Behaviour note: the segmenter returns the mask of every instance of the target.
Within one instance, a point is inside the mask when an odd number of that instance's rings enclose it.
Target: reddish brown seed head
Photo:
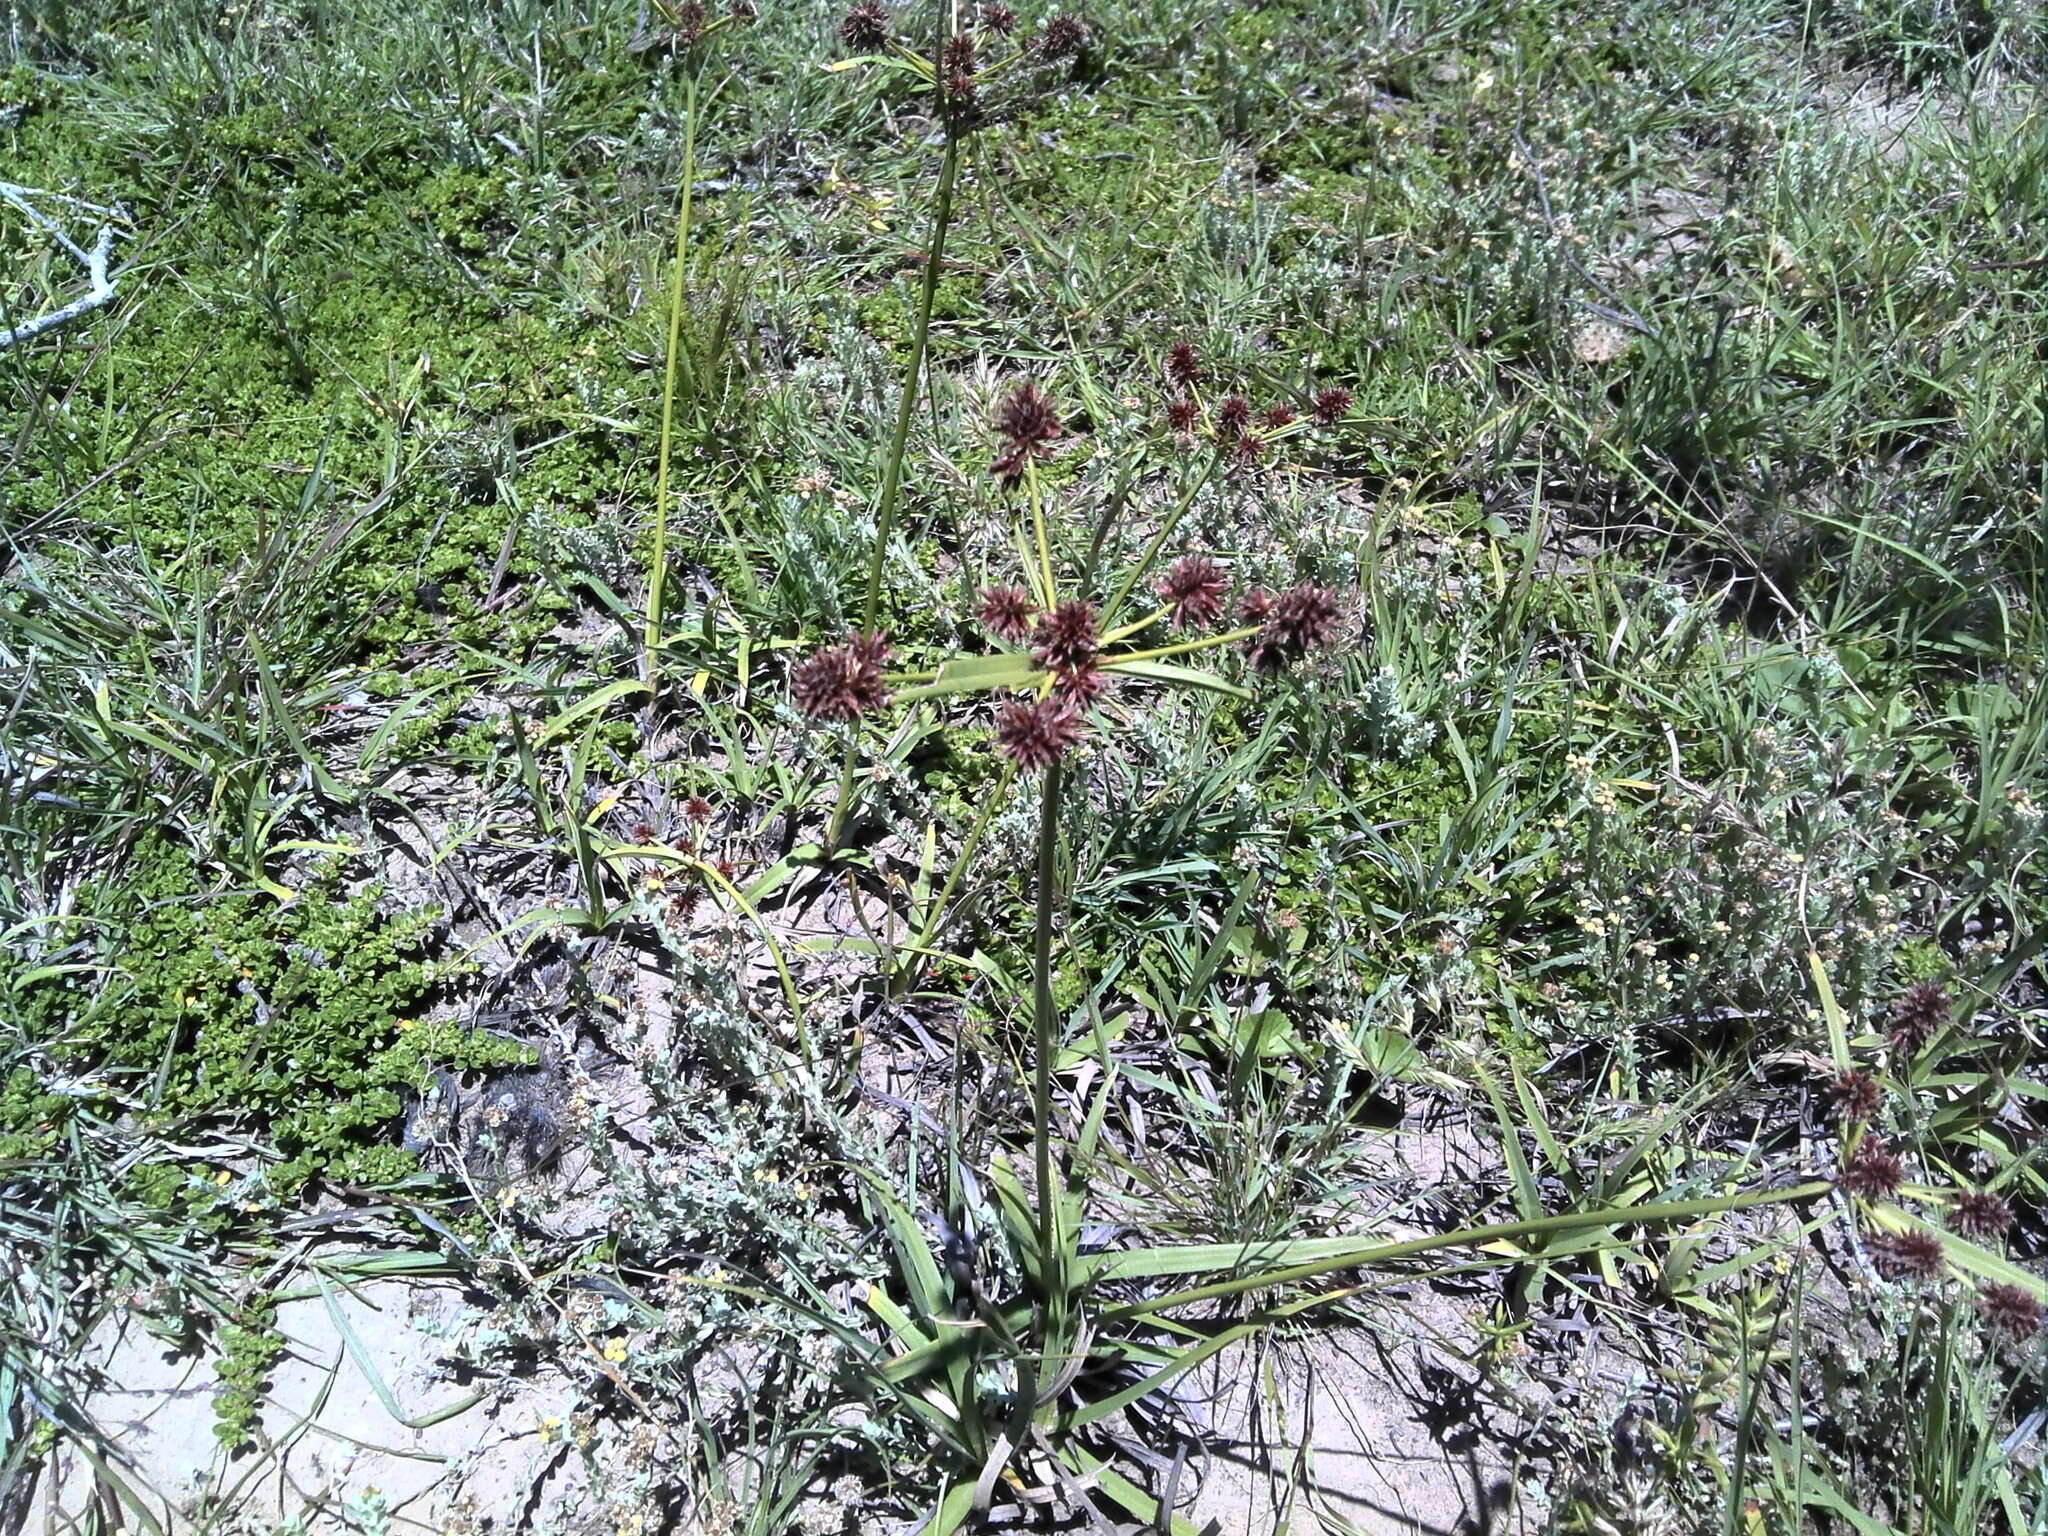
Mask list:
[[[1069,58],[1080,52],[1087,45],[1089,34],[1086,26],[1078,17],[1062,12],[1049,20],[1039,38],[1038,49],[1042,57],[1051,60]]]
[[[980,596],[979,621],[1000,639],[1013,644],[1022,642],[1030,633],[1038,611],[1029,594],[1021,588],[1013,586],[989,587]]]
[[[1239,434],[1228,446],[1232,465],[1236,470],[1245,471],[1255,468],[1265,457],[1267,446],[1263,439],[1249,432]]]
[[[1164,369],[1167,377],[1175,386],[1184,389],[1199,381],[1206,375],[1196,350],[1191,343],[1183,340],[1174,342],[1168,349],[1165,360]]]
[[[1001,445],[990,470],[1007,486],[1016,484],[1033,457],[1047,455],[1064,428],[1050,400],[1035,381],[1027,378],[1019,382],[998,404],[992,422]]]
[[[1000,708],[994,733],[998,749],[1021,769],[1033,771],[1049,768],[1061,760],[1080,740],[1082,733],[1081,714],[1074,704],[1055,695],[1040,700],[1007,702]]]
[[[1261,412],[1258,419],[1261,429],[1265,431],[1277,431],[1290,425],[1298,419],[1298,413],[1286,402],[1276,402]]]
[[[840,26],[840,35],[847,47],[858,53],[873,53],[885,46],[888,40],[888,11],[878,0],[859,0],[843,17]]]
[[[981,105],[977,86],[972,74],[956,73],[947,76],[943,87],[944,107],[958,121],[969,121],[978,117]]]
[[[1306,583],[1290,589],[1276,600],[1268,623],[1291,654],[1297,657],[1329,643],[1340,612],[1334,595],[1328,588]]]
[[[708,23],[708,17],[705,6],[698,0],[686,0],[673,11],[675,37],[677,45],[684,49],[694,48],[702,39]]]
[[[1890,1038],[1894,1049],[1908,1055],[1915,1054],[1951,1022],[1952,1010],[1949,995],[1939,982],[1923,981],[1909,988],[1894,1004],[1891,1015]]]
[[[947,39],[942,52],[942,74],[972,76],[977,69],[975,41],[971,33],[957,32]]]
[[[1156,590],[1169,609],[1172,623],[1179,629],[1201,629],[1213,625],[1222,614],[1228,583],[1223,570],[1207,555],[1191,554],[1176,561],[1156,585]]]
[[[1319,391],[1315,398],[1312,410],[1313,417],[1318,426],[1331,427],[1343,420],[1349,411],[1353,402],[1353,392],[1342,386],[1332,386]]]
[[[2028,1336],[2039,1330],[2044,1320],[2044,1310],[2041,1303],[2029,1291],[2015,1284],[1995,1282],[1983,1286],[1978,1293],[1977,1306],[1987,1322],[2000,1331],[2018,1337]]]
[[[1897,1193],[1904,1183],[1904,1168],[1900,1159],[1877,1137],[1866,1135],[1859,1142],[1854,1152],[1838,1173],[1837,1183],[1853,1195],[1872,1200],[1889,1197]]]
[[[1091,661],[1080,667],[1057,674],[1054,686],[1055,695],[1082,709],[1089,707],[1109,690],[1112,680],[1110,674]]]
[[[1958,1233],[1973,1237],[1995,1237],[2003,1235],[2010,1227],[2014,1219],[2012,1210],[2004,1199],[1993,1193],[1971,1191],[1959,1193],[1950,1206],[1949,1224]]]
[[[1017,13],[1008,5],[995,0],[980,7],[980,22],[985,29],[997,35],[1006,36],[1013,31],[1017,23]]]
[[[694,796],[685,801],[682,811],[685,818],[691,822],[700,825],[708,823],[713,817],[713,807],[707,799],[701,796]]]
[[[1852,1122],[1866,1122],[1877,1112],[1882,1100],[1882,1088],[1875,1077],[1867,1073],[1851,1070],[1839,1074],[1829,1085],[1828,1094],[1843,1118]]]
[[[791,680],[792,694],[799,708],[814,718],[849,722],[887,703],[888,693],[882,677],[889,653],[885,638],[878,633],[852,636],[846,644],[822,649],[794,670]]]
[[[1071,599],[1061,603],[1051,612],[1040,617],[1033,634],[1033,659],[1042,667],[1057,674],[1073,673],[1093,664],[1099,647],[1094,606],[1084,600]]]
[[[1167,425],[1175,433],[1185,435],[1193,433],[1199,421],[1199,409],[1193,400],[1178,398],[1169,401],[1166,410]]]
[[[1887,1278],[1927,1281],[1939,1278],[1946,1268],[1941,1241],[1932,1234],[1917,1228],[1901,1233],[1873,1238],[1868,1245],[1873,1260],[1880,1273]]]
[[[1228,443],[1242,436],[1248,431],[1252,418],[1252,408],[1245,396],[1232,394],[1222,399],[1215,407],[1214,428],[1219,440]]]

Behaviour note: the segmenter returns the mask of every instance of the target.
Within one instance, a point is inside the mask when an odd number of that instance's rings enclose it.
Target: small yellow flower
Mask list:
[[[624,1363],[630,1354],[627,1342],[622,1338],[614,1338],[607,1341],[603,1350],[604,1359],[615,1365]]]

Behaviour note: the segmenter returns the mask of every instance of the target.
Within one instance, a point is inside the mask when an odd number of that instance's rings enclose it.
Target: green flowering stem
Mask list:
[[[1042,585],[1040,601],[1047,610],[1053,609],[1057,602],[1057,590],[1046,530],[1042,499],[1035,465],[1027,458],[1025,469],[1027,496],[1035,543],[1040,581]]]
[[[1536,1254],[1542,1245],[1528,1242],[1582,1231],[1691,1222],[1703,1217],[1818,1198],[1835,1188],[1829,1181],[1817,1180],[1796,1185],[1699,1199],[1602,1208],[1473,1227],[1397,1241],[1323,1239],[1270,1245],[1279,1252],[1315,1246],[1323,1250],[1316,1257],[1106,1308],[1097,1321],[1105,1324],[1158,1315],[1169,1310],[1293,1284],[1349,1269],[1364,1268],[1452,1248],[1510,1244]],[[1178,1251],[1167,1248],[1104,1255],[1089,1266],[1092,1277],[1138,1278],[1239,1268],[1262,1258],[1258,1245],[1212,1245]],[[1223,1252],[1223,1246],[1237,1247],[1235,1256]]]
[[[911,340],[911,354],[884,470],[862,613],[862,632],[873,633],[877,623],[884,566],[900,490],[902,465],[925,363],[929,328],[952,209],[960,149],[960,137],[947,131],[931,231]],[[836,800],[827,835],[827,845],[836,847],[843,833],[852,795],[855,745],[848,741]]]
[[[918,309],[915,317],[909,366],[884,470],[883,486],[878,500],[876,535],[870,561],[863,611],[863,630],[872,632],[877,620],[886,549],[899,496],[902,464],[925,362],[929,328],[943,257],[944,244],[950,221],[959,154],[959,139],[951,133],[947,134],[935,202],[933,226],[923,273]]]
[[[1161,647],[1100,658],[1099,665],[1106,670],[1112,670],[1123,664],[1156,660],[1220,647],[1261,633],[1263,626],[1254,625],[1233,630],[1222,634],[1185,641]]]
[[[1058,1338],[1064,1291],[1064,1259],[1058,1247],[1057,1217],[1058,1191],[1054,1183],[1051,1141],[1052,1076],[1057,1040],[1051,962],[1057,819],[1064,764],[1056,762],[1046,769],[1042,788],[1035,884],[1034,957],[1034,1036],[1033,1123],[1037,1232],[1047,1337]]]
[[[1100,645],[1107,646],[1129,638],[1166,618],[1171,612],[1170,606],[1164,605],[1141,619],[1103,634],[1100,639]]]
[[[658,685],[658,653],[663,624],[669,484],[681,328],[685,297],[685,273],[691,221],[695,163],[694,147],[697,124],[697,70],[692,67],[685,75],[685,134],[674,254],[668,296],[668,320],[662,413],[658,453],[656,500],[647,607],[643,637],[643,676],[652,696]]]
[[[1221,454],[1218,449],[1212,453],[1205,469],[1193,482],[1149,542],[1139,559],[1131,564],[1117,589],[1102,610],[1102,622],[1107,625],[1113,622],[1139,581],[1149,572],[1167,542],[1171,538],[1220,460]]]

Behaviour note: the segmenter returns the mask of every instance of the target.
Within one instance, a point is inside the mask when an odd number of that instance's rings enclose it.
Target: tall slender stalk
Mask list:
[[[884,469],[863,607],[861,630],[872,633],[878,620],[883,571],[901,485],[902,464],[924,369],[930,321],[952,212],[960,149],[960,136],[949,127],[946,133],[941,169],[911,343],[911,353]],[[855,749],[850,741],[845,752],[837,798],[828,833],[828,843],[835,846],[842,835],[851,797]]]
[[[1193,480],[1169,514],[1162,522],[1138,559],[1131,564],[1125,575],[1102,610],[1101,620],[1104,626],[1113,624],[1137,583],[1150,569],[1220,462],[1221,452],[1212,452],[1202,474]]]
[[[658,456],[655,518],[643,642],[643,679],[652,693],[658,685],[658,648],[662,631],[668,513],[668,493],[681,330],[686,293],[685,278],[692,209],[695,162],[694,146],[697,123],[697,73],[694,67],[686,73],[685,134],[674,254],[668,294],[668,321],[663,401]]]
[[[1056,762],[1044,771],[1036,867],[1034,943],[1034,1069],[1033,1092],[1035,1177],[1041,1280],[1048,1313],[1048,1337],[1057,1336],[1056,1323],[1064,1286],[1057,1228],[1058,1190],[1055,1185],[1051,1141],[1052,1078],[1057,1041],[1051,962],[1058,808],[1064,765]]]
[[[863,607],[863,628],[872,631],[877,620],[884,563],[900,489],[902,463],[924,369],[930,320],[943,259],[944,244],[951,216],[960,145],[959,136],[949,129],[946,134],[940,176],[935,199],[933,221],[911,341],[911,355],[884,471],[884,479],[877,507],[876,530]]]

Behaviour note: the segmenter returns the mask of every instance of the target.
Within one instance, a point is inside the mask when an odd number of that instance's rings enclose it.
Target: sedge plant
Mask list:
[[[861,607],[861,632],[877,632],[886,561],[900,495],[909,434],[925,370],[931,321],[951,221],[961,157],[974,130],[986,119],[991,94],[1026,75],[1032,66],[1073,58],[1089,40],[1086,30],[1073,16],[1054,16],[1034,38],[1019,33],[1015,13],[1003,5],[984,6],[976,13],[977,27],[964,24],[953,6],[939,4],[931,54],[909,46],[892,33],[888,10],[877,0],[858,0],[841,21],[840,36],[853,55],[842,67],[868,63],[905,76],[930,95],[940,135],[940,161],[910,334],[904,381],[882,465],[875,514],[875,531]],[[848,745],[826,842],[836,848],[845,830],[853,789],[854,750]]]
[[[1372,1282],[1324,1286],[1326,1278],[1461,1251],[1460,1262],[1534,1263],[1627,1245],[1630,1229],[1689,1228],[1743,1209],[1843,1195],[1880,1228],[1910,1220],[1883,1202],[1897,1188],[1878,1159],[1850,1148],[1838,1180],[1789,1181],[1748,1166],[1718,1173],[1706,1191],[1683,1197],[1644,1179],[1577,1191],[1568,1210],[1549,1209],[1531,1180],[1511,1220],[1401,1240],[1367,1234],[1095,1252],[1081,1242],[1101,1127],[1118,1067],[1105,1053],[1103,1083],[1070,1141],[1056,1124],[1055,1071],[1067,1044],[1057,1003],[1061,810],[1075,757],[1092,734],[1115,750],[1107,702],[1120,688],[1198,688],[1241,699],[1338,638],[1349,604],[1317,584],[1236,593],[1225,565],[1206,549],[1178,547],[1188,512],[1220,473],[1253,482],[1274,442],[1342,421],[1349,393],[1326,387],[1305,419],[1284,405],[1257,412],[1243,395],[1203,396],[1204,369],[1191,346],[1176,344],[1163,361],[1170,397],[1150,451],[1182,466],[1156,525],[1121,571],[1100,570],[1102,551],[1121,547],[1100,525],[1124,506],[1112,496],[1083,548],[1069,548],[1056,529],[1091,523],[1051,504],[1040,471],[1069,440],[1056,400],[1033,378],[1016,382],[994,409],[992,475],[1010,499],[1018,581],[982,590],[976,616],[994,645],[926,667],[896,667],[887,637],[869,628],[814,653],[790,677],[795,704],[813,719],[851,727],[893,706],[990,696],[1002,788],[1036,776],[1029,1042],[1030,1184],[999,1155],[987,1175],[1018,1290],[1007,1297],[962,1254],[957,1231],[933,1248],[906,1200],[878,1192],[871,1203],[894,1251],[905,1296],[868,1295],[887,1342],[865,1341],[870,1383],[932,1430],[946,1481],[932,1529],[950,1532],[986,1512],[1005,1473],[1033,1466],[1065,1491],[1089,1484],[1143,1520],[1170,1519],[1106,1462],[1105,1425],[1231,1343],[1372,1287]],[[2008,1306],[2039,1305],[2039,1287],[1979,1247],[1948,1242],[1944,1262],[1979,1268]],[[808,1296],[803,1310],[824,1318],[826,1297]],[[857,1333],[840,1318],[832,1326],[851,1349]],[[1213,665],[1235,647],[1237,668]],[[927,908],[926,933],[944,921]]]

